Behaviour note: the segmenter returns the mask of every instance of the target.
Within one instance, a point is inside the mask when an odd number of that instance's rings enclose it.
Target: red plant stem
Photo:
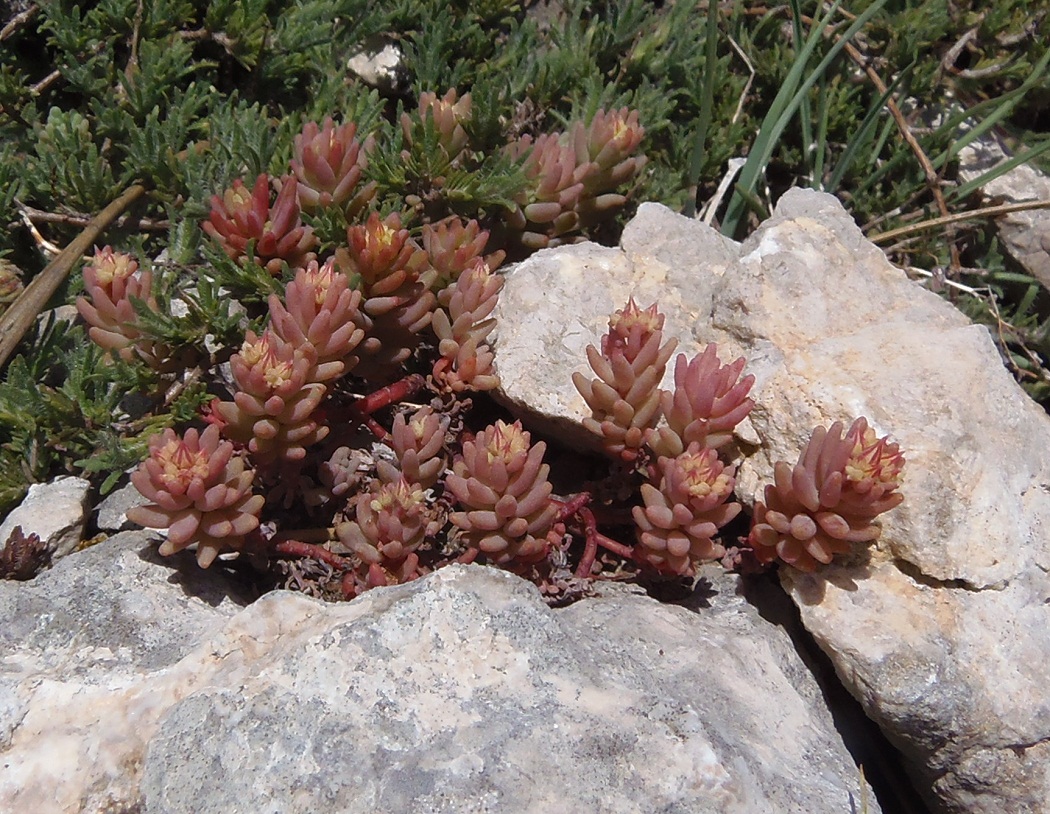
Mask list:
[[[581,505],[577,511],[584,522],[585,530],[585,550],[575,573],[576,578],[589,578],[597,555],[598,538],[597,524],[593,512]]]
[[[589,492],[582,492],[569,499],[552,498],[552,502],[560,507],[560,511],[554,522],[564,522],[578,512],[591,501],[592,497]]]
[[[319,545],[307,543],[296,540],[286,540],[276,544],[274,549],[277,553],[316,559],[344,571],[351,569],[351,562],[347,559],[331,552]]]
[[[412,374],[400,380],[376,391],[355,401],[350,407],[364,415],[369,415],[395,402],[405,400],[418,391],[425,385],[426,379],[421,374]]]
[[[633,560],[635,551],[633,547],[626,545],[604,535],[596,532],[596,540],[597,544],[614,553],[627,559]]]

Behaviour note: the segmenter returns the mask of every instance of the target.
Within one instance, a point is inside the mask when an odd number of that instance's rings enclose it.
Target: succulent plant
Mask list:
[[[457,216],[451,216],[436,224],[425,223],[422,228],[422,245],[427,254],[429,265],[435,277],[432,288],[438,292],[438,301],[443,306],[448,306],[449,288],[466,269],[474,266],[477,259],[481,257],[491,270],[495,270],[503,261],[506,252],[497,251],[482,258],[482,254],[488,241],[489,233],[481,229],[476,219],[465,223]]]
[[[402,228],[400,217],[396,212],[381,220],[374,211],[365,224],[349,227],[347,231],[348,246],[337,250],[335,260],[337,268],[345,273],[362,293],[362,311],[374,322],[359,348],[362,368],[357,371],[362,375],[375,376],[407,359],[418,344],[417,333],[430,324],[435,297],[421,276],[427,267],[427,254],[411,240],[407,229]]]
[[[590,224],[600,215],[623,206],[627,199],[614,191],[636,176],[647,163],[645,156],[634,156],[646,132],[640,124],[638,111],[630,111],[625,107],[614,111],[598,110],[588,126],[579,121],[569,131],[569,141],[574,148],[577,166],[576,177],[584,184],[577,210],[585,224]]]
[[[492,274],[482,259],[477,259],[473,267],[460,275],[448,298],[447,310],[439,308],[433,313],[432,326],[438,340],[440,357],[433,367],[433,380],[443,390],[454,392],[492,390],[500,384],[493,366],[493,353],[484,341],[495,327],[495,320],[489,318],[497,303],[498,294],[503,284],[503,279]]]
[[[393,482],[403,477],[425,490],[435,485],[445,469],[446,460],[442,454],[449,420],[427,407],[422,407],[408,417],[403,412],[396,415],[387,443],[393,448],[397,464],[386,461],[377,461],[377,472],[384,482]]]
[[[301,267],[315,257],[313,250],[319,243],[311,227],[302,225],[298,197],[298,181],[293,175],[285,178],[274,203],[270,206],[270,181],[267,175],[259,174],[251,191],[239,179],[221,196],[213,196],[209,218],[202,227],[232,259],[239,261],[247,256],[248,244],[254,240],[253,260],[273,275],[278,277],[285,262],[292,268]]]
[[[668,360],[677,345],[677,340],[673,338],[664,343],[662,331],[664,316],[659,313],[655,304],[642,311],[631,298],[625,308],[615,312],[610,319],[608,332],[601,339],[601,352],[591,344],[587,349],[589,364],[599,378],[590,380],[580,372],[573,373],[574,384],[592,411],[592,416],[583,419],[584,426],[599,436],[607,453],[628,462],[636,459],[660,416],[660,384]]]
[[[507,214],[506,225],[512,231],[518,232],[521,244],[526,248],[532,250],[558,245],[560,236],[573,232],[579,226],[579,215],[576,208],[584,188],[583,184],[576,176],[576,154],[572,146],[561,142],[560,134],[543,134],[534,140],[528,134],[508,146],[507,155],[522,161],[522,169],[532,185],[518,200],[518,207]]]
[[[679,575],[692,575],[697,563],[721,558],[725,553],[725,548],[714,540],[719,530],[742,510],[738,503],[728,502],[735,484],[733,468],[725,468],[718,459],[716,451],[694,443],[683,453],[673,458],[661,457],[656,464],[661,477],[658,487],[648,483],[641,485],[644,506],[632,508],[639,544],[635,551],[635,559],[661,572]]]
[[[362,145],[356,138],[356,123],[350,122],[336,126],[329,116],[320,127],[314,122],[306,123],[301,133],[295,137],[291,168],[298,182],[298,201],[304,212],[312,212],[332,206],[341,207],[349,220],[360,213],[375,195],[377,186],[375,182],[369,182],[358,189],[372,142],[371,137]]]
[[[51,557],[51,552],[46,543],[35,533],[24,534],[21,524],[13,528],[0,552],[0,579],[28,581],[49,564]]]
[[[359,326],[370,322],[360,313],[361,292],[349,289],[349,278],[334,269],[334,260],[330,259],[321,267],[312,259],[305,268],[298,270],[295,277],[285,288],[284,302],[275,294],[270,296],[269,307],[272,329],[276,335],[292,346],[312,345],[316,355],[314,367],[308,379],[314,382],[324,382],[338,377],[351,370],[358,360],[351,354],[364,337],[364,330]]]
[[[552,488],[547,479],[549,466],[541,462],[547,445],[542,442],[530,445],[530,434],[522,429],[520,422],[509,424],[499,421],[464,443],[462,457],[453,463],[453,473],[446,478],[446,488],[465,510],[451,513],[450,520],[461,532],[461,539],[469,549],[485,554],[490,561],[500,565],[513,563],[526,564],[539,561],[546,556],[550,543],[547,539],[559,511],[551,499]]]
[[[428,526],[428,507],[421,487],[402,478],[395,481],[379,483],[371,490],[358,495],[353,502],[354,520],[338,524],[337,534],[341,542],[360,558],[365,568],[364,587],[373,587],[404,582],[416,576],[419,559],[415,552],[424,541]]]
[[[406,113],[401,115],[401,125],[406,145],[411,146],[418,138],[417,127],[433,127],[437,136],[438,145],[443,152],[445,160],[450,163],[459,159],[468,144],[469,138],[464,126],[472,118],[471,97],[469,92],[459,99],[455,89],[451,88],[440,99],[435,92],[425,92],[420,95],[417,119]]]
[[[905,461],[898,445],[885,437],[879,438],[864,418],[858,418],[844,434],[842,422],[835,422],[830,429],[817,426],[794,468],[784,461],[774,464],[775,483],[764,488],[764,500],[756,501],[749,543],[762,563],[778,559],[803,571],[813,571],[820,565],[830,563],[835,555],[849,553],[852,543],[872,542],[880,536],[881,528],[873,522],[876,516],[897,506],[904,499],[898,491]]]
[[[137,326],[138,320],[132,300],[139,299],[156,311],[157,304],[151,293],[152,275],[148,269],[140,270],[137,260],[130,255],[113,251],[111,247],[106,246],[101,249],[96,248],[94,258],[82,269],[86,295],[77,298],[77,311],[89,326],[88,335],[98,345],[114,352],[127,362],[137,357],[156,368],[162,367],[169,356],[169,349],[145,337]]]
[[[657,456],[673,457],[679,455],[692,444],[697,443],[710,448],[718,448],[731,440],[734,427],[750,413],[755,402],[747,396],[754,382],[754,376],[750,375],[740,378],[745,362],[742,356],[729,365],[721,365],[717,355],[717,346],[712,343],[701,353],[688,362],[684,353],[676,357],[674,377],[675,387],[673,392],[664,391],[661,396],[661,407],[667,426],[661,426],[649,434],[648,444]]]
[[[371,455],[362,450],[351,448],[347,446],[340,446],[333,451],[327,460],[318,467],[319,479],[331,498],[339,498],[356,489],[368,478],[367,474],[374,462]]]
[[[207,568],[223,549],[238,550],[243,547],[245,537],[259,526],[259,514],[265,502],[263,496],[251,494],[254,472],[247,467],[243,458],[234,454],[233,443],[221,440],[218,427],[213,424],[201,433],[191,428],[181,438],[170,428],[150,439],[150,455],[131,476],[131,481],[140,494],[152,503],[128,509],[128,520],[150,528],[167,529],[167,539],[160,546],[160,554],[167,556],[196,543],[198,564]]]
[[[623,108],[608,112],[598,110],[589,126],[577,121],[567,133],[554,133],[542,135],[534,139],[526,134],[505,148],[509,156],[522,162],[522,168],[531,185],[517,200],[518,207],[507,215],[507,227],[520,232],[520,243],[530,250],[556,245],[581,228],[590,225],[626,202],[626,196],[614,193],[617,188],[635,176],[646,163],[645,156],[633,156],[646,132],[639,123],[638,112]]]
[[[279,459],[295,461],[305,457],[307,447],[327,437],[330,428],[317,423],[315,412],[326,392],[325,385],[311,380],[311,372],[316,369],[316,354],[312,345],[292,346],[270,328],[260,337],[249,331],[241,350],[230,359],[233,376],[239,388],[232,402],[214,402],[212,411],[224,424],[224,433],[233,440],[246,444],[257,461],[267,463]]]

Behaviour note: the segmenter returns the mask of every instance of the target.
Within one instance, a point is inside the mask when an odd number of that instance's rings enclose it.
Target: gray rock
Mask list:
[[[21,526],[24,535],[35,533],[46,543],[54,558],[66,556],[78,546],[82,539],[87,512],[87,500],[90,484],[87,480],[75,477],[61,477],[49,483],[31,485],[22,503],[11,511],[0,526],[0,550],[5,546],[9,536],[16,526]]]
[[[597,341],[609,314],[633,292],[641,306],[658,300],[667,316],[667,330],[690,356],[717,340],[723,362],[744,354],[756,381],[751,422],[761,445],[742,444],[737,492],[747,502],[771,479],[775,460],[795,461],[813,426],[865,415],[880,433],[892,433],[907,454],[903,506],[884,516],[884,531],[868,562],[837,566],[807,577],[784,568],[781,579],[847,687],[913,763],[931,802],[942,811],[1043,812],[1050,789],[1050,680],[1050,643],[1045,634],[1050,593],[1050,421],[1008,375],[985,329],[975,326],[935,295],[912,283],[867,240],[833,196],[795,189],[782,197],[774,216],[741,246],[658,205],[645,204],[624,232],[621,250],[582,245],[540,253],[510,271],[501,298],[496,364],[506,384],[504,398],[536,425],[554,425],[568,441],[580,432],[572,425],[587,409],[569,381],[573,370],[588,371],[581,348]]]
[[[126,512],[129,508],[145,504],[146,500],[131,483],[127,483],[113,491],[100,501],[96,509],[96,525],[100,531],[113,533],[137,527],[127,519]]]
[[[1050,209],[1028,209],[1007,214],[996,220],[1004,249],[1045,287],[1050,289]],[[989,203],[1004,204],[1050,201],[1050,176],[1029,164],[1021,164],[981,186],[981,193]],[[960,151],[959,178],[965,182],[971,182],[1011,158],[995,137],[983,137],[973,141]]]
[[[533,586],[506,572],[475,566],[452,566],[406,586],[375,590],[350,603],[330,605],[299,595],[275,591],[245,609],[218,572],[197,570],[188,555],[160,563],[142,533],[127,533],[61,562],[30,584],[0,585],[0,610],[16,623],[0,630],[5,656],[0,676],[0,810],[35,812],[126,810],[150,812],[472,812],[830,812],[860,810],[860,778],[825,708],[820,688],[784,633],[736,593],[736,577],[715,571],[712,591],[689,608],[665,605],[621,586],[562,610],[549,610]]]
[[[38,813],[131,810],[139,799],[138,779],[143,752],[163,711],[206,678],[221,655],[199,652],[200,644],[244,606],[217,571],[191,571],[192,556],[185,553],[162,563],[147,532],[128,532],[60,561],[30,583],[0,582],[0,654],[0,764],[0,810]]]

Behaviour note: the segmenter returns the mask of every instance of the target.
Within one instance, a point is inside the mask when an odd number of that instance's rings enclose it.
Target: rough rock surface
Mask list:
[[[860,778],[825,709],[820,689],[784,632],[735,593],[736,578],[718,571],[693,609],[663,604],[622,587],[559,611],[548,609],[533,586],[506,572],[478,566],[453,566],[404,587],[374,590],[351,603],[330,605],[296,594],[272,592],[246,608],[218,570],[200,572],[187,555],[160,562],[142,533],[126,533],[61,562],[29,584],[0,584],[0,610],[10,622],[0,631],[0,810],[34,812],[129,811],[200,814],[250,812],[579,812],[844,812],[861,808]]]
[[[21,526],[24,535],[35,533],[49,547],[53,558],[66,556],[74,550],[81,540],[87,513],[86,503],[90,486],[87,480],[75,477],[61,477],[49,483],[31,485],[26,496],[18,507],[11,511],[0,526],[0,550],[4,547],[9,536],[16,526]]]
[[[892,433],[907,455],[903,505],[885,516],[883,538],[867,555],[808,577],[784,568],[781,580],[798,604],[805,624],[831,658],[842,679],[869,714],[912,760],[929,800],[939,811],[1043,812],[1050,795],[1050,637],[1050,423],[1007,374],[986,332],[889,264],[832,196],[797,189],[783,196],[773,217],[743,244],[733,244],[709,228],[653,204],[643,204],[617,250],[584,245],[541,252],[510,271],[500,300],[496,360],[508,401],[533,420],[572,439],[586,407],[569,380],[573,370],[588,371],[582,349],[603,331],[609,314],[633,293],[642,307],[659,300],[670,332],[690,357],[717,340],[723,362],[744,353],[757,380],[752,394],[758,402],[741,444],[740,496],[748,502],[771,477],[775,460],[795,461],[813,426],[865,415],[880,433]]]
[[[998,231],[1007,252],[1027,269],[1044,287],[1050,289],[1050,210],[1044,208],[1020,211],[1003,216],[998,221]],[[980,190],[989,202],[1008,204],[1037,201],[1050,201],[1050,176],[1025,162],[984,185]],[[966,146],[960,153],[960,177],[965,183],[973,180],[1011,158],[995,137],[984,137]]]

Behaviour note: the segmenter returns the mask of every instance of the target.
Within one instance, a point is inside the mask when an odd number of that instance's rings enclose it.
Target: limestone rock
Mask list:
[[[87,480],[75,477],[61,477],[49,483],[31,485],[26,496],[20,505],[11,511],[0,526],[0,549],[4,546],[10,534],[16,526],[21,526],[24,534],[36,533],[51,551],[53,558],[63,557],[72,552],[81,541],[87,512],[86,502],[91,485]]]
[[[1004,249],[1045,287],[1050,289],[1050,209],[1021,210],[1001,217],[998,221],[998,230]],[[1021,164],[982,186],[981,192],[989,202],[1008,204],[1035,201],[1050,202],[1050,176],[1029,164]],[[995,137],[982,137],[970,143],[960,153],[960,179],[966,182],[973,181],[1010,157]]]
[[[134,486],[130,483],[126,483],[111,492],[104,498],[100,502],[96,508],[96,523],[100,531],[113,533],[137,527],[127,520],[126,512],[130,508],[141,505],[147,502]]]
[[[785,634],[736,593],[737,578],[715,572],[712,591],[689,608],[666,605],[622,587],[562,610],[549,610],[533,586],[506,572],[478,566],[452,566],[406,586],[371,591],[353,602],[331,605],[296,594],[273,592],[245,608],[217,569],[202,573],[184,556],[159,562],[142,533],[126,533],[61,562],[31,583],[0,586],[0,610],[15,622],[0,630],[5,658],[0,684],[0,810],[42,813],[79,811],[210,812],[410,812],[657,811],[723,814],[773,811],[839,814],[861,806],[860,778],[826,710],[820,688]]]
[[[502,328],[495,348],[507,401],[534,423],[555,423],[568,441],[585,407],[569,381],[573,370],[588,371],[581,348],[597,341],[609,313],[633,293],[643,307],[656,299],[667,316],[665,331],[683,340],[679,350],[691,356],[717,340],[723,362],[743,353],[756,380],[751,422],[761,444],[743,444],[737,491],[746,503],[771,479],[775,460],[794,462],[814,426],[864,415],[881,434],[892,433],[906,455],[904,505],[884,516],[882,540],[860,560],[807,577],[785,570],[781,578],[848,688],[914,764],[930,799],[941,811],[1041,812],[1050,793],[1050,680],[1050,642],[1045,635],[1050,579],[1050,421],[1010,378],[984,328],[973,326],[947,303],[906,278],[867,240],[833,196],[796,189],[783,196],[773,217],[741,245],[728,242],[711,228],[647,203],[625,230],[620,250],[583,245],[540,253],[509,271],[501,299]]]
[[[128,532],[64,559],[29,583],[0,582],[0,653],[0,765],[0,810],[40,813],[132,810],[139,798],[138,777],[144,752],[164,710],[212,674],[221,654],[199,652],[199,644],[234,615],[245,602],[233,597],[218,571],[175,571],[175,565],[192,566],[192,555],[184,553],[163,563],[146,532]]]

